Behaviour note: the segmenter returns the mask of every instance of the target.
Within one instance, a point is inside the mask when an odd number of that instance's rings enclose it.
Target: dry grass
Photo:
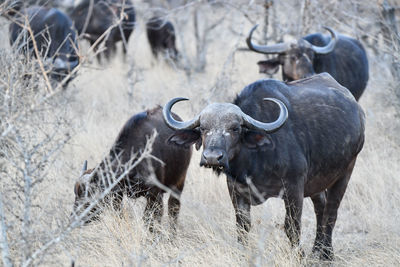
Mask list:
[[[208,64],[204,73],[193,73],[189,79],[182,70],[176,70],[164,63],[153,60],[145,35],[143,17],[148,14],[146,3],[136,3],[140,21],[130,41],[128,58],[122,62],[120,53],[110,64],[98,65],[95,61],[85,66],[63,94],[75,99],[68,104],[68,117],[75,133],[56,160],[50,170],[50,178],[42,183],[38,202],[43,209],[39,227],[45,227],[51,236],[65,223],[72,209],[73,199],[73,185],[78,175],[82,162],[87,158],[90,167],[94,167],[106,154],[122,126],[130,116],[147,108],[166,103],[173,96],[186,96],[192,100],[188,103],[179,104],[175,111],[187,120],[209,102],[218,101],[230,101],[246,84],[266,77],[258,73],[256,62],[263,57],[253,53],[233,52],[236,46],[244,46],[244,37],[233,34],[229,29],[230,25],[235,25],[235,32],[246,34],[252,25],[238,10],[230,9],[226,20],[211,33],[207,57]],[[236,242],[234,214],[224,176],[216,177],[210,170],[199,167],[200,153],[195,152],[190,165],[182,198],[182,207],[176,236],[170,233],[166,217],[160,227],[161,234],[156,236],[149,234],[141,219],[144,205],[142,200],[125,200],[124,210],[122,218],[109,211],[105,212],[100,221],[77,229],[43,258],[43,264],[52,266],[69,265],[74,259],[76,266],[162,266],[166,265],[203,266],[240,266],[244,265],[279,266],[318,265],[323,264],[310,256],[300,262],[292,250],[282,229],[284,214],[283,200],[271,199],[262,205],[252,208],[252,226],[249,246],[243,247]],[[398,108],[388,67],[384,57],[375,56],[368,50],[370,57],[370,81],[360,103],[365,110],[367,118],[366,143],[360,155],[340,209],[333,240],[336,257],[335,266],[400,266],[400,168]],[[315,219],[311,201],[306,199],[302,219],[302,245],[309,256],[315,233]],[[185,43],[187,58],[193,63],[195,42],[192,32],[192,20],[185,24],[179,24],[178,28],[183,32],[184,40],[178,41],[178,50]],[[250,8],[246,11],[253,15],[252,20],[262,22],[262,10]],[[227,10],[216,8],[207,18],[216,20]],[[347,24],[334,24],[338,31],[353,34]],[[4,29],[0,35],[0,44],[7,49],[8,41]],[[179,22],[184,21],[183,10],[175,13],[172,18]],[[127,74],[134,60],[133,69]],[[8,25],[3,19],[0,25]]]

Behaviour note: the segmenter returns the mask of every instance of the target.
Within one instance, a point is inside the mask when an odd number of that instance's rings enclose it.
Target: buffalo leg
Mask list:
[[[251,221],[250,210],[251,208],[249,200],[242,196],[236,189],[237,189],[234,184],[231,180],[231,178],[228,178],[228,186],[229,192],[233,206],[235,211],[237,231],[238,233],[238,241],[242,244],[246,244],[247,242],[248,233],[251,227]]]
[[[161,219],[163,214],[163,206],[162,193],[158,192],[154,194],[150,193],[146,196],[147,202],[144,212],[144,216],[143,218],[150,232],[154,233],[154,223],[155,219],[158,223],[161,223]]]
[[[322,243],[323,235],[323,215],[326,202],[326,191],[324,190],[323,192],[316,194],[312,196],[311,197],[314,206],[314,210],[315,212],[317,225],[316,228],[316,235],[315,240],[312,251],[314,252],[319,250],[320,247]]]
[[[94,52],[98,55],[96,55],[98,63],[101,64],[101,53],[98,52],[98,43],[94,48]],[[92,47],[95,45],[96,41],[94,40],[90,40],[90,43]]]
[[[123,30],[123,35],[122,35],[124,40],[122,40],[123,54],[125,60],[126,58],[126,57],[128,46],[130,36],[132,31],[130,30],[125,30],[124,32]]]
[[[303,205],[303,201],[304,197],[303,194],[303,190],[295,186],[291,186],[290,188],[286,188],[284,198],[286,213],[284,226],[285,232],[290,242],[293,247],[299,247],[301,228],[301,218]]]
[[[335,183],[332,187],[327,190],[327,200],[324,212],[323,219],[323,240],[322,245],[320,251],[321,252],[320,257],[326,260],[333,260],[334,254],[333,255],[332,238],[332,234],[335,224],[337,217],[337,212],[338,208],[346,190],[348,182],[350,178],[355,162],[355,159],[350,165],[345,175]]]
[[[107,62],[109,62],[111,57],[115,52],[116,48],[115,49],[115,44],[113,42],[111,38],[111,35],[108,40],[106,42],[106,50],[104,51],[104,55],[106,59]]]
[[[122,46],[122,48],[124,60],[126,59],[127,49],[127,44],[123,43]]]
[[[181,205],[180,201],[180,197],[182,190],[182,188],[178,188],[177,190],[173,190],[174,194],[171,194],[168,201],[168,216],[169,214],[171,228],[175,231],[176,229],[177,221],[180,210]]]

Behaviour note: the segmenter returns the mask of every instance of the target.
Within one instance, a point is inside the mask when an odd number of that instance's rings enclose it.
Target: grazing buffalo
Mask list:
[[[171,22],[165,20],[158,17],[152,17],[146,24],[147,35],[151,48],[153,54],[156,59],[161,52],[175,61],[178,59],[178,52],[175,45],[175,41],[176,37],[174,28]]]
[[[160,221],[163,213],[163,203],[162,198],[165,188],[161,188],[148,180],[153,172],[160,183],[174,192],[169,198],[168,205],[168,213],[173,223],[174,228],[180,209],[180,202],[179,197],[183,189],[187,170],[190,161],[192,150],[190,146],[184,147],[169,147],[166,142],[174,132],[166,126],[163,120],[161,107],[137,114],[130,118],[121,131],[112,148],[107,159],[103,160],[94,170],[88,170],[84,167],[83,174],[75,186],[75,201],[74,208],[75,214],[80,214],[83,209],[87,208],[90,203],[90,192],[106,190],[110,176],[118,177],[126,170],[124,165],[132,160],[132,153],[143,150],[149,137],[155,129],[158,134],[152,147],[152,155],[158,159],[145,160],[131,170],[126,175],[111,191],[105,198],[105,202],[111,203],[116,210],[120,210],[123,193],[132,198],[143,196],[147,199],[144,218],[152,232],[154,220]],[[96,205],[91,211],[90,215],[85,222],[91,221],[101,210],[101,205]],[[174,117],[179,120],[178,116]]]
[[[272,74],[277,72],[281,64],[283,80],[288,81],[292,81],[311,76],[317,73],[327,72],[343,86],[350,90],[357,101],[361,96],[367,84],[369,76],[367,55],[361,43],[354,39],[338,34],[330,28],[325,27],[331,34],[331,36],[325,36],[319,33],[311,34],[300,39],[295,43],[280,43],[272,45],[260,46],[251,42],[252,35],[257,26],[252,28],[246,41],[249,48],[254,51],[265,54],[279,54],[275,58],[264,61],[259,61],[260,72],[265,73]]]
[[[41,57],[45,58],[45,64],[47,68],[51,68],[51,77],[56,80],[60,81],[72,71],[79,63],[79,58],[77,54],[77,48],[78,48],[75,31],[73,27],[70,19],[66,14],[55,8],[51,8],[32,6],[21,11],[14,15],[13,21],[9,28],[11,45],[17,47],[19,51],[32,55],[36,55],[34,47],[34,43],[28,30],[24,29],[23,25],[27,22],[32,31],[36,45]]]
[[[181,98],[172,99],[164,108],[164,119],[170,128],[177,130],[168,142],[180,146],[196,143],[197,148],[204,145],[200,165],[214,169],[218,174],[222,172],[226,174],[229,191],[235,211],[240,241],[245,241],[250,227],[250,206],[262,203],[270,197],[282,197],[286,206],[285,231],[292,245],[299,245],[303,202],[303,197],[312,197],[317,220],[316,237],[313,250],[320,253],[322,258],[333,259],[332,234],[337,216],[337,211],[347,186],[358,154],[362,149],[364,141],[364,112],[347,89],[338,84],[329,74],[324,73],[297,81],[286,83],[275,80],[262,80],[246,86],[233,103],[213,103],[203,109],[199,115],[190,121],[182,122],[174,120],[170,114],[171,108],[176,102],[187,99]]]
[[[129,0],[83,0],[81,3],[68,12],[71,17],[79,34],[89,41],[91,45],[94,45],[99,38],[105,39],[106,50],[104,52],[105,57],[109,60],[112,53],[115,53],[116,49],[116,43],[123,40],[123,53],[127,54],[127,46],[130,36],[134,29],[135,23],[135,10],[131,1]],[[122,22],[118,25],[115,24],[122,18]],[[105,34],[108,29],[110,31]]]

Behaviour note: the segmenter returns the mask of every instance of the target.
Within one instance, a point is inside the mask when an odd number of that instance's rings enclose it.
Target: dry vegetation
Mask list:
[[[263,55],[235,50],[245,45],[245,36],[254,23],[264,23],[265,11],[261,1],[218,1],[213,6],[206,1],[187,1],[186,5],[167,6],[163,0],[162,11],[176,25],[178,48],[183,54],[184,70],[153,60],[145,34],[144,24],[156,8],[147,1],[133,1],[138,15],[138,23],[129,43],[127,58],[123,60],[120,52],[109,64],[98,65],[92,54],[87,54],[87,44],[81,43],[81,55],[89,60],[82,65],[77,78],[64,91],[59,90],[48,96],[44,79],[34,61],[26,65],[19,55],[14,54],[8,44],[8,20],[0,19],[0,106],[0,172],[0,247],[4,256],[7,242],[11,262],[17,265],[69,266],[73,262],[78,266],[162,266],[166,265],[203,266],[280,266],[319,265],[323,263],[308,255],[302,262],[293,252],[282,229],[284,213],[283,200],[270,199],[262,205],[251,208],[253,226],[248,247],[242,247],[236,241],[234,214],[226,186],[225,177],[217,177],[208,169],[199,167],[199,152],[194,152],[182,197],[182,207],[176,236],[170,233],[167,220],[163,220],[159,235],[150,235],[141,219],[144,205],[141,199],[124,201],[123,217],[119,217],[111,211],[106,211],[99,222],[72,229],[69,219],[74,199],[73,186],[79,174],[82,162],[87,159],[92,168],[105,156],[125,121],[133,114],[166,102],[172,97],[186,96],[192,101],[176,106],[176,112],[186,119],[190,118],[209,102],[231,101],[244,86],[265,76],[258,73],[257,61],[262,59]],[[392,69],[399,60],[398,36],[390,35],[391,40],[385,41],[382,31],[381,1],[318,1],[308,0],[302,1],[275,1],[269,12],[268,40],[297,38],[303,34],[321,30],[321,25],[328,25],[340,32],[364,40],[368,51],[370,66],[370,81],[360,102],[367,116],[366,143],[360,155],[340,209],[333,237],[336,260],[332,265],[345,266],[400,266],[400,206],[399,100],[400,84]],[[311,200],[306,200],[302,220],[302,245],[309,255],[315,234],[315,220]],[[192,20],[196,11],[198,19],[197,41]],[[56,240],[45,251],[40,251],[50,240]],[[195,46],[199,40],[208,47]],[[400,7],[400,2],[388,2],[392,5]],[[204,58],[207,63],[201,71]],[[23,76],[30,72],[30,79]]]

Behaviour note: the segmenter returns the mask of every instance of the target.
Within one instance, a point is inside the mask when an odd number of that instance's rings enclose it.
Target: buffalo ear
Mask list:
[[[199,138],[196,142],[195,147],[197,151],[201,148],[202,142],[202,138]]]
[[[19,13],[23,6],[23,2],[21,1],[16,1],[13,3],[11,2],[8,7],[7,6],[3,13],[6,16],[12,17],[14,16],[18,13]]]
[[[84,195],[85,191],[85,187],[84,183],[76,182],[75,187],[74,185],[74,190],[75,196],[80,197],[82,197]]]
[[[256,63],[259,65],[259,73],[265,73],[271,75],[276,73],[279,69],[280,62],[278,58],[275,58],[264,61],[260,61]]]
[[[253,149],[264,147],[270,149],[274,148],[274,144],[272,140],[268,134],[260,132],[254,131],[247,131],[246,133],[245,131],[243,138],[243,142],[248,148]]]
[[[196,150],[198,146],[200,148],[201,144],[200,132],[195,130],[178,130],[169,137],[167,141],[168,144],[174,144],[172,145],[182,146],[186,148],[189,148],[192,144],[196,143]],[[199,141],[200,143],[199,145],[198,145]]]

